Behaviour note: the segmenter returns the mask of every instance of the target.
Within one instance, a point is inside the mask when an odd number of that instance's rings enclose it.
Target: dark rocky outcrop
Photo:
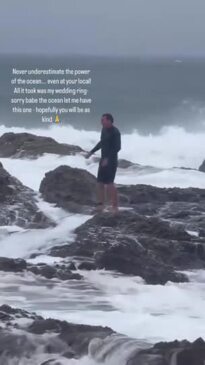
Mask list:
[[[118,168],[125,169],[131,168],[133,170],[137,173],[141,174],[145,174],[150,173],[148,174],[159,172],[163,170],[162,168],[147,165],[143,165],[136,163],[134,163],[125,159],[119,159],[118,162]]]
[[[25,260],[21,259],[13,259],[4,257],[0,257],[0,271],[17,272],[21,272],[27,268],[27,265]]]
[[[18,272],[29,271],[35,274],[35,275],[39,275],[42,276],[47,279],[51,279],[56,278],[60,280],[78,280],[83,279],[81,275],[75,272],[74,273],[71,271],[76,271],[76,268],[74,264],[64,264],[66,263],[52,265],[53,266],[42,263],[36,264],[36,265],[28,263],[25,260],[21,259],[15,259],[3,257],[0,257],[0,271],[11,272]]]
[[[180,202],[199,203],[205,200],[205,189],[193,188],[161,188],[149,185],[137,184],[139,185],[119,185],[118,187],[120,194],[126,198],[128,203],[131,205],[142,203],[153,203],[158,202],[156,203],[164,204],[168,202]]]
[[[0,225],[17,225],[24,228],[45,228],[55,224],[40,211],[37,205],[36,194],[29,188],[23,185],[19,180],[12,176],[4,169],[2,163],[0,166],[0,207],[1,205],[0,214]]]
[[[32,358],[32,363],[43,365],[53,364],[57,365],[65,364],[66,359],[79,359],[83,356],[88,354],[92,362],[109,363],[109,359],[119,361],[119,355],[121,355],[126,365],[203,365],[205,360],[205,344],[204,340],[200,338],[191,343],[186,340],[169,342],[161,342],[152,346],[124,336],[119,335],[107,327],[74,324],[49,318],[47,319],[32,313],[5,305],[0,306],[0,365],[6,365],[13,364],[30,363]],[[22,325],[22,319],[26,319]],[[39,361],[43,356],[43,360]]]
[[[140,185],[119,185],[118,189],[120,196],[121,205],[133,208],[135,212],[143,215],[156,216],[174,223],[178,222],[183,225],[185,229],[200,232],[202,237],[205,224],[205,189],[191,188],[160,188],[148,185],[138,184]]]
[[[70,269],[70,265],[56,265],[52,266],[45,264],[39,264],[37,265],[28,265],[27,267],[28,271],[32,272],[36,275],[40,275],[48,279],[51,279],[56,278],[60,280],[78,280],[83,279],[81,275],[77,273],[73,273]]]
[[[88,270],[86,271],[92,270],[96,270],[97,268],[97,267],[94,262],[84,261],[78,265],[78,269],[81,270]]]
[[[156,284],[165,284],[168,280],[175,281],[185,281],[187,277],[174,271],[180,269],[205,267],[205,257],[203,244],[197,246],[195,238],[191,236],[179,225],[171,225],[168,221],[164,221],[157,217],[146,217],[130,211],[123,211],[116,215],[105,213],[96,215],[75,230],[77,235],[74,243],[67,245],[52,248],[50,254],[55,256],[70,257],[68,256],[84,257],[93,259],[94,265],[91,267],[103,268],[118,271],[125,274],[140,275],[147,283]]]
[[[93,211],[93,207],[96,203],[96,177],[85,170],[62,165],[55,169],[46,173],[44,178],[41,183],[39,191],[42,193],[42,197],[47,201],[52,203],[56,203],[56,205],[73,212],[90,213]],[[119,185],[120,205],[127,206],[135,205],[141,202],[142,196],[141,185],[137,186],[126,186],[124,187]],[[151,194],[152,196],[152,192],[147,191],[147,185],[146,187],[147,202]],[[158,195],[163,194],[159,189]],[[165,199],[166,194],[165,192],[164,197]],[[151,189],[155,187],[150,187]]]
[[[61,155],[72,155],[84,151],[80,147],[73,145],[64,144],[56,142],[53,138],[41,136],[37,136],[33,134],[27,133],[16,133],[10,132],[3,134],[0,138],[0,157],[26,158],[36,158],[46,153]]]
[[[141,166],[138,164],[136,164],[132,162],[125,159],[118,159],[118,167],[120,168],[124,168],[124,169],[128,168],[132,166],[137,166],[135,165]]]
[[[200,338],[195,341],[191,343],[185,340],[183,341],[176,341],[168,343],[157,343],[154,347],[145,350],[139,351],[134,355],[132,359],[128,360],[126,365],[143,365],[147,364],[152,365],[204,365],[205,359],[205,343],[203,339]]]
[[[182,189],[180,188],[160,188],[148,185],[139,184],[137,185],[118,185],[119,198],[121,206],[132,208],[138,213],[144,215],[156,215],[166,219],[173,219],[186,224],[191,229],[203,229],[205,223],[205,219],[202,213],[205,212],[205,189],[191,188]],[[40,190],[44,199],[49,202],[55,203],[59,206],[70,211],[77,212],[83,212],[92,213],[96,200],[96,177],[84,170],[76,168],[72,168],[67,166],[60,166],[54,170],[47,173],[41,183]]]
[[[54,170],[47,173],[42,181],[39,189],[41,193],[43,198],[47,201],[52,203],[56,203],[56,205],[73,212],[90,212],[90,209],[96,201],[95,186],[96,179],[93,175],[86,171],[82,169],[76,168],[72,168],[68,166],[60,166]]]
[[[5,327],[0,330],[0,365],[8,365],[12,359],[15,364],[26,363],[30,363],[29,359],[36,359],[36,364],[40,364],[37,356],[44,354],[45,364],[52,360],[59,361],[58,363],[61,364],[60,359],[79,358],[88,353],[88,346],[90,341],[95,337],[103,339],[113,333],[111,329],[107,327],[94,326],[74,324],[52,319],[44,319],[34,313],[29,313],[26,311],[18,309],[14,309],[6,305],[0,306],[0,327],[3,322]],[[24,318],[28,320],[27,324],[24,323],[21,327],[21,321],[17,320]]]
[[[198,170],[202,172],[205,172],[205,160],[204,160],[201,165],[200,165]]]
[[[143,173],[152,173],[161,171],[164,169],[156,167],[147,165],[143,165],[129,161],[129,160],[119,158],[118,161],[118,168],[125,169],[131,168],[138,172]],[[92,156],[92,161],[96,163],[97,163],[100,161],[100,157],[96,156]]]
[[[142,166],[138,164],[137,164],[125,159],[118,159],[118,167],[121,168],[125,169],[130,167],[133,166]],[[96,156],[92,156],[92,161],[98,163],[100,161],[100,157]]]
[[[199,171],[195,168],[193,168],[181,166],[174,166],[173,169],[177,169],[180,170],[178,169],[182,170],[195,171]]]
[[[205,267],[205,242],[204,238],[205,212],[205,189],[190,188],[186,189],[172,188],[161,188],[145,185],[132,185],[128,186],[118,185],[120,205],[133,210],[122,211],[116,218],[108,214],[96,216],[77,229],[77,239],[74,244],[57,247],[51,250],[51,254],[64,257],[71,256],[80,256],[92,258],[92,263],[88,268],[105,268],[111,270],[116,270],[126,274],[140,275],[149,283],[164,283],[169,280],[178,281],[186,280],[184,276],[176,273],[175,270],[193,269]],[[76,212],[91,212],[91,208],[95,201],[95,177],[86,171],[65,166],[61,166],[47,174],[41,184],[40,189],[44,199],[66,209]],[[200,237],[194,237],[186,232],[191,230],[200,232]]]
[[[0,321],[5,323],[8,325],[9,325],[12,323],[10,322],[19,318],[26,318],[34,320],[37,319],[41,319],[42,317],[37,315],[34,313],[28,312],[24,310],[16,308],[11,307],[8,305],[5,304],[0,306]]]

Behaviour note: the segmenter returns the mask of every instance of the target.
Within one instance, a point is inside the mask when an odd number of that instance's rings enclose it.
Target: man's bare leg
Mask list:
[[[112,210],[115,214],[116,213],[119,211],[118,204],[118,194],[117,189],[114,183],[111,183],[107,185],[108,192],[110,201],[111,201],[112,206]]]
[[[104,207],[105,203],[105,185],[103,183],[99,183],[98,181],[97,186],[97,200],[98,204],[97,209],[99,212],[103,212]]]

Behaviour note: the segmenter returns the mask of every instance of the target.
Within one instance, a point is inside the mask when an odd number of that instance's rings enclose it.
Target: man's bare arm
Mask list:
[[[101,149],[102,145],[102,143],[100,140],[93,149],[89,152],[88,153],[86,156],[86,158],[88,158],[97,151]]]

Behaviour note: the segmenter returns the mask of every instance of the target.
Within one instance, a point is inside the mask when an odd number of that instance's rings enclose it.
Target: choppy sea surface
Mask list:
[[[183,127],[188,131],[200,131],[204,130],[205,110],[205,85],[204,81],[205,59],[177,59],[173,57],[165,59],[149,59],[114,57],[102,57],[59,55],[52,55],[48,57],[41,55],[24,55],[18,54],[4,55],[0,54],[0,122],[7,126],[19,126],[29,128],[45,128],[41,118],[41,114],[31,113],[33,114],[12,113],[10,101],[13,87],[11,83],[13,68],[24,70],[41,69],[85,69],[91,71],[90,75],[92,80],[89,90],[89,96],[92,100],[91,113],[87,114],[72,113],[62,114],[60,120],[62,125],[71,125],[79,129],[90,130],[98,130],[101,113],[109,112],[113,114],[116,121],[125,134],[137,129],[140,134],[158,133],[162,127],[171,125]],[[56,78],[55,74],[49,78]]]

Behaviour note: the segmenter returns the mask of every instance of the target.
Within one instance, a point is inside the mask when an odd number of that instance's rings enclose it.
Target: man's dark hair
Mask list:
[[[114,118],[113,117],[110,113],[106,113],[101,116],[108,118],[107,119],[111,121],[111,123],[114,123]]]

